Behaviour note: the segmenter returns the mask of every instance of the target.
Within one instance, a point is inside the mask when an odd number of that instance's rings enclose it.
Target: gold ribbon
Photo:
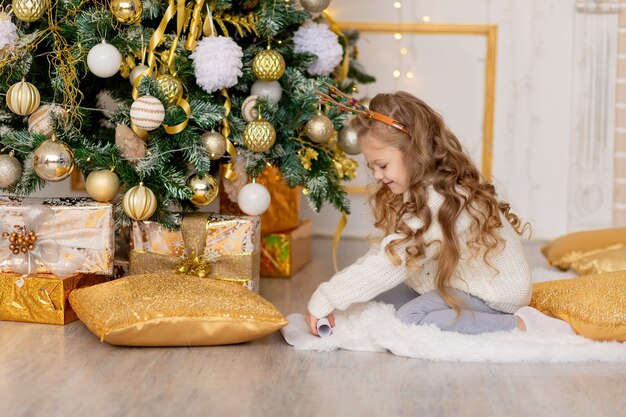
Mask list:
[[[243,285],[259,276],[259,252],[226,255],[210,260],[206,260],[205,253],[207,231],[212,224],[207,219],[207,213],[190,213],[184,215],[181,230],[186,256],[182,258],[175,256],[143,251],[130,251],[130,275],[140,274],[166,272],[170,271],[192,275],[240,283]]]
[[[327,20],[329,22],[331,31],[338,35],[343,40],[345,47],[343,60],[341,66],[341,70],[338,76],[338,81],[344,81],[347,77],[349,70],[349,59],[350,61],[349,52],[349,42],[348,38],[344,35],[339,26],[331,17],[328,11],[324,10],[322,14]]]
[[[222,120],[222,134],[226,141],[226,151],[230,156],[230,162],[224,164],[224,170],[223,177],[231,181],[236,180],[238,175],[234,170],[234,164],[236,157],[236,149],[232,143],[228,138],[230,134],[230,129],[228,120],[228,116],[230,113],[232,104],[231,103],[227,89],[223,88],[220,92],[221,95],[225,97],[225,101],[224,106],[225,112],[224,116]]]
[[[342,215],[337,227],[333,240],[333,250],[332,255],[333,265],[335,272],[338,272],[337,253],[340,239],[343,231],[347,223],[347,217],[345,212],[342,212]]]
[[[202,24],[201,11],[204,5],[205,0],[195,0],[196,2],[193,11],[189,31],[186,42],[185,47],[186,49],[191,51],[195,48],[197,40],[199,39],[202,33],[200,29]]]

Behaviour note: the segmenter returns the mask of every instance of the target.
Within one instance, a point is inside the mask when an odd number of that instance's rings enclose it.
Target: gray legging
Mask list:
[[[437,290],[419,295],[403,283],[398,286],[378,296],[373,300],[395,305],[396,315],[403,323],[412,324],[433,324],[443,330],[452,331],[468,334],[476,334],[500,331],[510,331],[517,328],[517,318],[513,315],[490,308],[483,300],[456,289],[449,289],[449,294],[453,296],[461,310],[458,316],[456,311],[448,305]]]

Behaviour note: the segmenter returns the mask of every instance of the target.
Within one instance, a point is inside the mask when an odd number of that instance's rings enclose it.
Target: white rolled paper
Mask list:
[[[317,327],[318,335],[321,337],[326,337],[331,335],[332,333],[332,328],[329,321],[326,317],[322,318],[317,321]]]

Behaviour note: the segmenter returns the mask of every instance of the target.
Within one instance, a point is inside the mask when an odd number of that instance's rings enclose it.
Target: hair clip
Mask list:
[[[368,117],[379,121],[409,134],[409,132],[406,126],[394,119],[378,112],[373,111],[360,103],[354,98],[342,92],[334,86],[327,83],[323,83],[329,88],[329,95],[316,90],[316,94],[320,95],[320,103],[329,105],[338,108],[341,113],[350,112],[354,114],[359,113],[364,114]]]

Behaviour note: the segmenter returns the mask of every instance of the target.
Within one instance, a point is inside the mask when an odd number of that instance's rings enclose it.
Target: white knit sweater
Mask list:
[[[369,252],[347,268],[337,273],[327,282],[321,284],[309,300],[308,309],[313,316],[320,318],[326,316],[335,309],[344,309],[353,303],[368,301],[403,282],[403,281],[420,295],[436,289],[435,280],[438,267],[435,257],[439,249],[438,241],[442,241],[442,231],[437,219],[437,214],[445,198],[430,187],[428,203],[432,213],[432,224],[424,235],[424,242],[436,242],[426,247],[425,257],[420,260],[421,268],[409,270],[404,265],[405,255],[404,248],[400,247],[397,252],[403,261],[400,266],[393,266],[384,252],[384,248],[392,241],[404,237],[396,233],[386,236],[377,247],[373,247]],[[497,231],[507,244],[501,251],[492,250],[488,258],[493,268],[483,262],[482,254],[475,256],[471,254],[463,237],[469,235],[471,220],[470,214],[465,211],[459,216],[456,228],[458,234],[461,253],[458,265],[450,281],[449,286],[482,299],[492,308],[504,312],[513,313],[530,302],[532,287],[530,270],[518,235],[505,217],[501,214],[503,227]],[[423,224],[420,219],[413,217],[404,221],[412,230],[416,230]]]

